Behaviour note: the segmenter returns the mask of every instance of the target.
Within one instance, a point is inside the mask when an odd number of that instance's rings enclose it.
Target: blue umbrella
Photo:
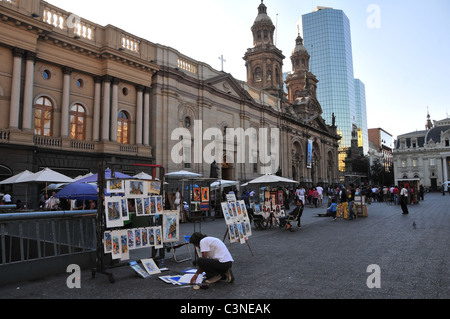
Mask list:
[[[80,183],[96,183],[98,180],[98,174],[95,174],[93,175],[77,181],[75,183],[79,184]],[[115,178],[122,179],[131,179],[134,178],[130,176],[119,172],[115,172]],[[105,170],[105,179],[111,179],[111,171],[112,170],[109,169]]]
[[[85,183],[72,183],[65,187],[54,196],[57,198],[63,199],[80,200],[97,200],[97,186],[91,184]]]

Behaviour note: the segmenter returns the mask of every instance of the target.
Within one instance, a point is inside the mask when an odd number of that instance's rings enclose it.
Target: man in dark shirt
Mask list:
[[[351,220],[356,219],[356,215],[354,211],[354,207],[355,191],[354,185],[355,184],[351,183],[348,188],[348,200],[349,216],[349,220]]]

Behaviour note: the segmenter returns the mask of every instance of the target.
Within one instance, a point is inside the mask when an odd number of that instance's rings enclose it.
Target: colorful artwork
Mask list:
[[[125,183],[123,180],[117,179],[110,179],[112,180],[107,180],[107,193],[111,194],[115,194],[119,193],[121,194],[125,193]]]
[[[120,232],[121,250],[121,260],[128,260],[129,258],[129,254],[128,239],[128,235],[126,230]]]
[[[107,253],[111,253],[112,251],[112,237],[111,232],[104,232],[104,252]]]
[[[154,181],[150,181],[149,183],[148,181],[148,193],[151,194],[160,195],[161,191],[161,182]]]
[[[204,202],[209,202],[209,188],[207,187],[202,187],[201,190],[201,201]]]
[[[139,229],[134,229],[135,239],[135,247],[136,249],[141,248],[141,239],[142,241],[141,234],[141,230]]]
[[[122,198],[120,200],[121,207],[122,219],[124,221],[128,221],[130,219],[129,215],[128,204],[127,200],[128,199]]]
[[[155,239],[155,229],[154,227],[150,227],[148,233],[149,239],[149,243],[151,247],[154,247],[156,242]]]
[[[161,272],[160,270],[154,261],[153,259],[142,259],[141,261],[145,269],[150,275],[162,273]]]
[[[163,203],[162,196],[157,196],[156,199],[156,214],[162,214],[163,212]]]
[[[152,277],[150,275],[150,274],[143,269],[138,265],[136,261],[133,261],[129,263],[131,268],[139,275],[144,279]]]
[[[144,202],[143,198],[136,198],[136,212],[137,216],[141,216],[144,215]]]
[[[163,241],[166,242],[178,242],[179,240],[179,212],[177,211],[164,211],[163,218]]]
[[[121,214],[121,207],[120,200],[117,198],[112,197],[114,198],[109,198],[105,199],[106,219],[106,227],[109,228],[123,227],[123,222]]]
[[[141,235],[142,243],[142,247],[148,247],[149,245],[148,236],[148,232],[147,228],[143,228],[142,230],[141,228]]]
[[[130,229],[131,230],[127,230],[128,238],[128,246],[130,250],[133,249],[135,249],[135,236],[134,231]]]
[[[120,233],[118,232],[112,232],[112,259],[119,259],[121,258],[120,239]]]
[[[201,201],[201,189],[199,187],[195,187],[193,190],[193,195],[194,201]]]
[[[148,195],[147,189],[148,185],[148,182],[146,182],[139,180],[130,180],[126,181],[126,183],[127,187],[126,188],[126,194],[127,196],[136,198],[137,197],[142,197]]]
[[[150,197],[146,197],[143,199],[144,203],[144,215],[149,215],[151,214]]]
[[[163,248],[162,229],[162,227],[160,226],[156,227],[155,228],[155,247],[156,249]]]

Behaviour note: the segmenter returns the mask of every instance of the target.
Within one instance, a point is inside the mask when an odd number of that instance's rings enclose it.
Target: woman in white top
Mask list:
[[[192,279],[191,283],[195,283],[198,276],[204,272],[206,273],[206,283],[211,284],[219,281],[224,278],[230,283],[234,282],[234,277],[231,269],[234,261],[229,251],[225,245],[220,239],[214,237],[210,237],[198,232],[192,235],[190,239],[190,243],[194,244],[195,247],[200,249],[202,257],[197,259],[198,270]]]

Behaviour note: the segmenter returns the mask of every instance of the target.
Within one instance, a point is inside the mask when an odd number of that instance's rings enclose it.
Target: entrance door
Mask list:
[[[431,178],[431,190],[433,191],[437,191],[437,179],[435,178]]]

